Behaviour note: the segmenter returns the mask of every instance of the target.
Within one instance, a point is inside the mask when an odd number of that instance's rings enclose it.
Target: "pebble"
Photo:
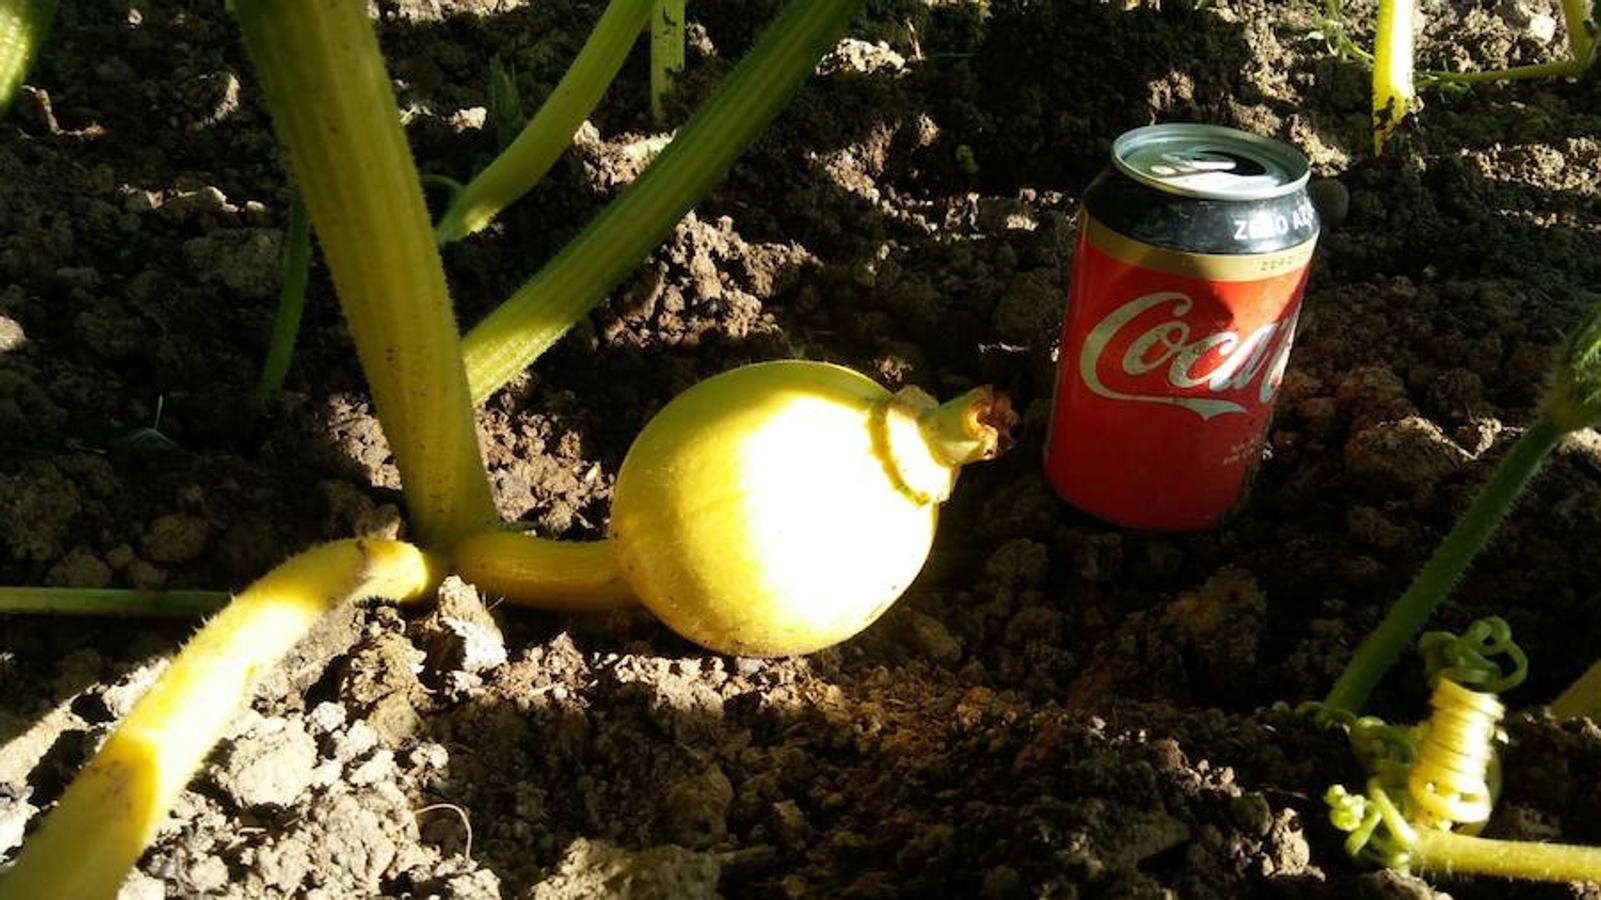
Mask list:
[[[726,838],[728,833],[727,819],[734,794],[732,784],[720,768],[713,766],[700,774],[678,781],[667,790],[665,801],[666,816],[665,829],[667,837],[674,843],[694,849],[702,849],[715,845]]]
[[[318,756],[315,742],[297,720],[266,720],[277,725],[275,729],[270,724],[235,741],[214,773],[214,781],[232,803],[240,809],[289,806],[311,784]]]

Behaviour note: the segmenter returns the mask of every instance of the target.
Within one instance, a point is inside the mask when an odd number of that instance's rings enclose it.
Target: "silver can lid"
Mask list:
[[[1261,200],[1287,195],[1305,186],[1309,176],[1309,165],[1305,156],[1291,146],[1278,141],[1223,126],[1182,123],[1169,123],[1136,128],[1118,137],[1113,143],[1112,160],[1118,169],[1135,180],[1167,193],[1213,200]]]

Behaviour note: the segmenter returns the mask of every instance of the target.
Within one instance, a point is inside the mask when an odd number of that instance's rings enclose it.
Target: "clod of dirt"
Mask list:
[[[1409,398],[1405,383],[1397,374],[1388,368],[1369,366],[1353,370],[1339,382],[1335,394],[1338,405],[1349,419],[1353,431],[1358,431],[1380,422],[1396,420],[1415,415],[1418,411]]]
[[[1100,654],[1068,688],[1069,703],[1087,703],[1112,691],[1163,699],[1192,700],[1201,695],[1219,702],[1238,702],[1237,685],[1246,683],[1257,662],[1267,614],[1267,599],[1251,573],[1226,569],[1176,600],[1127,621],[1109,645],[1119,649]]]
[[[144,534],[141,543],[144,554],[152,562],[169,565],[186,563],[197,559],[205,552],[210,540],[211,528],[207,520],[178,512],[159,517],[151,521]]]
[[[291,805],[311,783],[318,756],[316,744],[299,719],[265,719],[248,734],[234,740],[223,753],[222,760],[212,771],[212,780],[230,801],[241,810]]]
[[[1449,438],[1437,424],[1418,416],[1409,416],[1398,421],[1382,423],[1354,434],[1345,446],[1345,459],[1348,473],[1352,478],[1385,491],[1410,491],[1416,497],[1428,497],[1440,481],[1460,471],[1471,458]]]
[[[910,643],[916,651],[935,662],[952,663],[959,661],[962,655],[962,646],[939,619],[914,611],[906,615],[906,632]]]
[[[666,834],[673,842],[692,849],[704,849],[720,843],[727,837],[729,809],[734,795],[732,784],[722,770],[714,766],[701,774],[684,779],[671,786],[666,792]]]
[[[0,784],[0,853],[4,853],[21,844],[27,823],[39,810],[27,801],[31,793],[26,785]]]
[[[626,897],[632,900],[691,900],[716,898],[723,865],[720,854],[698,852],[671,845],[636,851],[624,849],[603,841],[578,838],[571,844],[554,872],[531,889],[531,900],[586,900],[597,897]]]
[[[425,666],[436,674],[455,672],[476,673],[502,665],[508,660],[505,639],[497,623],[482,602],[476,589],[455,576],[450,576],[439,587],[436,608],[413,627],[413,637],[426,654]]]
[[[24,330],[20,324],[13,319],[5,316],[0,316],[0,353],[6,353],[21,348],[26,341]]]
[[[221,229],[210,235],[194,238],[184,243],[183,251],[192,269],[199,274],[203,283],[219,283],[239,297],[249,300],[265,300],[276,295],[281,278],[283,232],[274,229]]]
[[[101,701],[105,708],[107,715],[113,720],[119,720],[126,716],[166,668],[169,660],[161,659],[144,664],[129,672],[101,693]]]
[[[79,546],[51,567],[46,576],[46,583],[51,586],[94,589],[107,587],[111,582],[113,575],[111,568],[97,555],[85,548]]]

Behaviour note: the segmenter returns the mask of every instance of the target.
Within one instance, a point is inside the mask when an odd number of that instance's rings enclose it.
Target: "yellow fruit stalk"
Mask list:
[[[317,547],[293,557],[250,586],[196,635],[108,738],[26,845],[15,865],[0,880],[0,896],[8,898],[113,898],[128,871],[152,840],[170,808],[238,708],[249,698],[258,679],[280,659],[328,609],[352,599],[376,595],[405,601],[423,595],[443,577],[436,560],[407,543],[378,540],[345,540]]]
[[[914,387],[892,394],[862,374],[826,362],[782,361],[747,366],[710,378],[674,399],[643,430],[624,461],[615,490],[609,540],[586,545],[504,534],[470,538],[458,545],[454,561],[462,576],[514,602],[572,610],[628,602],[622,585],[678,634],[715,651],[750,656],[806,654],[847,639],[874,622],[911,583],[929,554],[941,504],[949,495],[961,465],[995,456],[1007,443],[1006,429],[1015,419],[1005,398],[982,387],[942,406]],[[586,560],[585,584],[563,562],[577,552]]]

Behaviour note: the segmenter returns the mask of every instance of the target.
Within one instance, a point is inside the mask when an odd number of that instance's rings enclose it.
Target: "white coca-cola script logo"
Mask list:
[[[1136,298],[1115,309],[1092,328],[1085,338],[1079,361],[1081,378],[1094,393],[1110,399],[1177,406],[1193,411],[1203,419],[1248,411],[1244,404],[1216,395],[1241,392],[1259,381],[1253,397],[1258,404],[1269,402],[1282,382],[1295,329],[1298,308],[1279,321],[1263,325],[1243,337],[1233,331],[1221,331],[1196,337],[1186,319],[1195,304],[1189,294],[1162,290]],[[1119,339],[1131,337],[1117,362],[1107,361],[1106,368],[1136,379],[1165,367],[1166,387],[1186,391],[1204,386],[1212,396],[1163,392],[1130,392],[1114,389],[1103,382],[1101,372],[1108,347],[1123,342]],[[1147,328],[1135,323],[1145,312],[1165,307],[1165,317]],[[1250,394],[1240,399],[1251,402]]]

